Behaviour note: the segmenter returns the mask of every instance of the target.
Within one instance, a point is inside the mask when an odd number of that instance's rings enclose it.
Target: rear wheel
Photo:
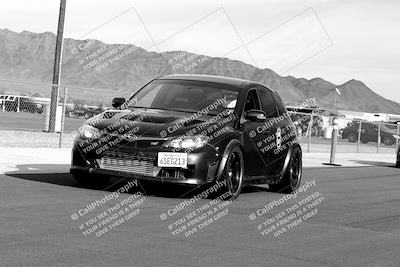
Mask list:
[[[299,188],[301,182],[302,172],[302,158],[300,149],[296,148],[293,152],[290,159],[288,167],[284,174],[280,183],[276,184],[270,184],[269,187],[272,190],[276,192],[286,193],[290,193],[294,191]]]

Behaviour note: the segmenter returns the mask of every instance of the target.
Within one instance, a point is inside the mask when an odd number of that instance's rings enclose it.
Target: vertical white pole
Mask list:
[[[62,146],[62,140],[64,128],[65,113],[66,107],[67,91],[67,87],[64,87],[64,96],[62,109],[61,120],[60,134],[59,139],[59,148],[63,147]]]
[[[380,152],[380,148],[381,136],[381,122],[379,122],[378,127],[378,135],[377,140],[378,138],[377,143],[377,154],[381,153]]]
[[[362,122],[360,119],[358,132],[357,147],[357,153],[359,153],[360,143],[362,128]]]

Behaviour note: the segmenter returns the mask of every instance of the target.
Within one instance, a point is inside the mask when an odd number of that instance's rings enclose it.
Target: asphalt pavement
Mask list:
[[[215,201],[209,198],[196,199],[199,191],[189,192],[187,188],[177,188],[164,185],[141,185],[113,179],[106,188],[92,189],[78,186],[68,173],[62,172],[69,167],[65,162],[56,161],[51,164],[35,164],[22,162],[16,166],[3,162],[3,172],[0,176],[0,203],[1,207],[0,244],[0,266],[34,265],[39,266],[211,266],[400,266],[400,169],[394,168],[392,162],[385,163],[370,161],[369,166],[336,168],[328,167],[306,167],[303,174],[302,190],[296,196],[270,192],[266,186],[247,186],[236,201]],[[113,192],[125,187],[129,191],[113,197]],[[111,214],[126,212],[118,218],[112,219]],[[90,232],[94,225],[102,226]]]

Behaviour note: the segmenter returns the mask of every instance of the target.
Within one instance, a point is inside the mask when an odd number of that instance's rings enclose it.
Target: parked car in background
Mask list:
[[[22,112],[39,113],[39,114],[43,113],[43,106],[40,104],[34,102],[30,97],[24,96],[5,95],[1,95],[0,98],[0,103],[2,110],[4,105],[4,111],[15,112]]]
[[[98,107],[94,108],[92,107],[78,106],[68,112],[68,115],[71,117],[82,117],[86,119],[88,119],[92,117],[101,113],[107,109],[103,107]]]
[[[361,134],[360,139],[361,143],[376,142],[378,141],[379,124],[376,122],[361,122]],[[385,125],[381,123],[381,130],[380,134],[381,138],[381,143],[385,144],[390,146],[396,143],[397,134],[395,130],[389,128]],[[342,139],[347,139],[351,142],[355,142],[358,140],[359,122],[353,122],[342,130]]]

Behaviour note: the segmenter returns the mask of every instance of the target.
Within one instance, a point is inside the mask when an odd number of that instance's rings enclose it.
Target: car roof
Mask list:
[[[242,88],[248,85],[254,84],[259,84],[259,83],[252,81],[236,78],[221,76],[208,75],[196,74],[172,74],[170,75],[165,75],[158,78],[156,79],[159,80],[165,79],[170,80],[189,80],[200,81],[217,83],[224,84],[232,86],[239,88]]]

